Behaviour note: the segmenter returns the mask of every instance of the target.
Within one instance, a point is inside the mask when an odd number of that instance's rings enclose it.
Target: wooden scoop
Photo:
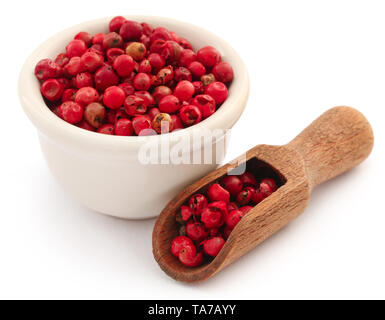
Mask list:
[[[304,211],[309,200],[311,190],[318,185],[353,168],[367,158],[373,147],[373,133],[370,125],[364,116],[358,111],[349,107],[342,106],[333,108],[323,114],[287,145],[279,146],[259,145],[248,151],[245,156],[238,158],[235,162],[223,166],[199,180],[182,191],[164,208],[157,220],[153,232],[153,254],[160,267],[171,277],[179,281],[194,282],[205,280],[233,262],[286,225]],[[172,239],[178,235],[179,228],[175,219],[175,215],[180,206],[184,204],[192,194],[206,190],[209,185],[219,180],[240,163],[246,161],[247,169],[258,173],[261,168],[273,170],[282,183],[279,189],[248,212],[234,229],[218,256],[210,262],[197,268],[189,268],[184,266],[171,253],[170,248]]]

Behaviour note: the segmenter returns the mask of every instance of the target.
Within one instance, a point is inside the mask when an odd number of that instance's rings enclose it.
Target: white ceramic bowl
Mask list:
[[[49,110],[45,104],[40,93],[38,80],[34,76],[35,63],[44,58],[55,58],[58,53],[62,52],[66,44],[80,31],[87,31],[92,34],[108,31],[109,17],[83,23],[58,33],[38,47],[27,60],[22,68],[19,80],[19,93],[21,102],[25,112],[37,129],[42,149],[50,170],[67,192],[88,208],[105,214],[128,219],[143,219],[157,216],[166,203],[182,188],[217,167],[217,164],[159,164],[143,165],[138,158],[139,149],[145,142],[161,143],[165,139],[172,137],[171,146],[175,145],[179,139],[191,134],[193,129],[230,129],[239,118],[246,105],[249,91],[249,81],[247,69],[241,59],[229,44],[215,35],[197,26],[166,18],[146,16],[127,16],[127,19],[149,23],[154,26],[163,26],[188,39],[196,50],[208,44],[216,47],[223,56],[223,60],[228,61],[233,67],[235,76],[229,90],[229,97],[215,114],[195,126],[169,134],[146,137],[127,137],[103,135],[78,128],[62,120]],[[207,147],[215,153],[215,149],[220,152],[218,160],[222,161],[226,152],[226,144],[210,142],[200,148]],[[186,151],[191,154],[194,148],[187,146]],[[217,141],[225,138],[222,134]]]

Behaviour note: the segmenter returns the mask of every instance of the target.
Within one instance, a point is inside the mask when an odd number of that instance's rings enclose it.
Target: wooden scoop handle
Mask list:
[[[351,169],[363,161],[370,153],[372,149],[374,140],[372,128],[366,118],[358,111],[350,107],[341,106],[330,109],[313,122],[286,146],[296,149],[303,156],[311,188],[340,174]]]

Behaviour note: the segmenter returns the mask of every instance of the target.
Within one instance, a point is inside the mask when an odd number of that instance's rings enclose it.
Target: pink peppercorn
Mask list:
[[[221,82],[220,82],[217,81],[210,84],[206,87],[205,93],[213,97],[217,104],[221,104],[222,103],[227,99],[228,93],[227,87]]]
[[[105,64],[105,65],[99,68],[96,72],[94,76],[95,85],[98,90],[103,91],[109,87],[111,86],[115,86],[119,84],[119,77],[116,75],[111,66]]]
[[[138,73],[134,79],[133,84],[136,90],[141,91],[147,91],[151,86],[151,80],[150,76],[146,73]]]
[[[170,113],[174,113],[178,111],[180,107],[180,102],[178,98],[176,96],[172,95],[168,95],[166,96],[160,100],[159,105],[159,109],[161,112]]]
[[[194,78],[199,79],[206,73],[206,69],[203,64],[197,61],[195,61],[189,64],[188,68],[192,74]]]
[[[175,238],[174,238],[171,245],[171,251],[174,256],[179,257],[179,255],[182,249],[188,246],[189,246],[193,247],[194,245],[193,241],[189,238],[184,236],[180,236]]]
[[[92,35],[91,37],[90,33],[82,31],[75,35],[74,39],[77,40],[82,40],[86,45],[88,48],[92,43]]]
[[[117,86],[112,86],[108,88],[104,91],[103,98],[103,102],[105,106],[111,109],[116,109],[120,108],[123,104],[126,97],[125,93],[123,89]]]
[[[198,123],[202,120],[202,114],[198,107],[197,107],[193,105],[186,105],[181,107],[179,111],[179,115],[182,121],[185,126],[190,126],[194,125]]]
[[[66,47],[66,53],[67,57],[71,58],[74,57],[79,57],[83,55],[87,50],[87,46],[84,41],[75,39],[75,40],[70,41]]]
[[[128,119],[126,119],[122,118],[116,122],[114,129],[114,133],[115,135],[124,136],[131,136],[133,135],[133,131],[132,122]]]
[[[211,46],[207,46],[197,51],[197,60],[203,64],[206,67],[212,68],[213,67],[221,61],[221,56],[219,52],[214,48]]]
[[[109,26],[109,31],[111,32],[115,32],[119,33],[121,27],[126,20],[124,17],[120,16],[116,16],[110,21]]]
[[[199,95],[195,96],[191,103],[193,105],[197,106],[200,110],[202,114],[202,118],[205,119],[211,116],[215,112],[216,108],[216,103],[214,99],[210,96],[205,94],[206,95]]]
[[[93,72],[103,64],[103,57],[100,56],[100,54],[90,51],[88,51],[82,55],[80,60],[82,64],[89,72]]]
[[[56,79],[49,79],[45,81],[44,81],[41,87],[41,92],[45,98],[49,100],[50,101],[57,101],[61,98],[64,91],[64,89],[61,83]]]
[[[190,81],[185,80],[179,82],[174,90],[174,94],[179,100],[184,101],[190,101],[193,96],[195,92],[195,89],[193,85]]]
[[[81,121],[83,117],[83,109],[78,103],[70,101],[69,101],[62,103],[59,108],[59,111],[63,119],[68,122],[72,124],[75,124]]]
[[[75,102],[82,106],[85,106],[93,102],[97,102],[99,99],[99,95],[97,91],[94,88],[90,87],[83,87],[76,92],[75,97]]]
[[[220,201],[229,202],[230,200],[230,193],[219,184],[217,183],[215,183],[210,186],[208,190],[208,195],[211,201]]]
[[[140,39],[142,35],[143,29],[141,25],[137,22],[133,21],[126,21],[122,23],[122,24],[119,32],[121,37],[125,40],[128,41],[136,41]]]
[[[231,82],[232,81],[234,77],[234,73],[232,68],[230,64],[226,62],[220,62],[213,68],[212,72],[215,77],[217,80],[218,81],[225,83]]]
[[[100,133],[109,135],[113,135],[114,133],[114,126],[111,124],[106,124],[104,125],[99,128],[98,128],[97,132]]]
[[[225,240],[221,237],[214,237],[205,241],[203,247],[206,254],[213,257],[217,256],[220,251],[224,245],[225,244]]]
[[[75,82],[75,86],[79,89],[83,87],[92,87],[93,85],[93,76],[88,72],[83,72],[85,73],[80,73],[76,75]]]

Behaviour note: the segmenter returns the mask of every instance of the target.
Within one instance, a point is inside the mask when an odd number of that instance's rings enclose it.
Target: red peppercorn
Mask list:
[[[237,203],[241,206],[243,206],[249,204],[252,200],[254,196],[255,190],[249,189],[253,187],[246,187],[245,189],[238,193],[237,198],[236,196]]]
[[[93,102],[95,102],[99,101],[99,95],[97,91],[94,88],[90,87],[83,87],[76,92],[75,97],[75,102],[82,106],[85,106]]]
[[[257,186],[258,184],[257,180],[251,172],[246,172],[239,176],[239,177],[242,182],[244,186]]]
[[[75,82],[75,86],[79,89],[83,87],[92,87],[93,85],[93,76],[88,72],[83,72],[85,73],[80,73],[76,75]]]
[[[56,78],[61,76],[63,72],[62,68],[56,63],[49,59],[44,59],[40,61],[36,64],[35,71],[35,76],[40,80],[46,80],[52,78]]]
[[[95,128],[93,127],[84,120],[80,122],[81,123],[76,124],[76,126],[82,129],[94,132],[95,130]]]
[[[173,122],[169,114],[167,113],[160,113],[156,115],[152,121],[152,128],[159,134],[164,133],[168,133],[172,131],[173,129]]]
[[[228,203],[227,207],[227,211],[229,212],[233,210],[237,210],[238,209],[238,205],[234,202],[229,202],[231,203]]]
[[[103,46],[104,50],[107,50],[111,48],[122,48],[124,43],[123,39],[120,35],[115,32],[110,32],[104,36],[103,42]]]
[[[74,89],[70,88],[65,90],[64,91],[62,97],[62,102],[71,101],[75,101],[75,95],[77,91]]]
[[[84,41],[80,40],[71,40],[66,47],[66,55],[70,58],[75,57],[79,57],[83,55],[87,50],[87,46]]]
[[[79,122],[83,119],[83,108],[77,103],[72,101],[68,101],[63,103],[62,103],[59,108],[59,112],[62,118],[66,121],[72,124],[75,124]]]
[[[64,89],[61,83],[56,79],[49,79],[44,81],[41,87],[41,92],[45,98],[49,100],[50,101],[57,101],[61,98],[64,91]]]
[[[107,59],[107,63],[111,65],[113,64],[116,58],[122,55],[124,55],[125,51],[120,48],[111,48],[107,50],[106,55]]]
[[[187,68],[183,67],[179,67],[181,68],[177,68],[174,72],[174,77],[175,81],[180,82],[178,81],[186,80],[191,82],[192,80],[192,75],[190,71]]]
[[[150,36],[154,30],[152,26],[149,24],[144,22],[142,23],[141,23],[143,34],[147,36]]]
[[[219,184],[218,183],[214,183],[216,184],[213,184],[209,187],[208,192],[209,199],[212,201],[220,201],[229,202],[230,200],[230,193]]]
[[[163,57],[166,62],[170,64],[176,61],[178,61],[182,50],[182,48],[179,44],[174,41],[166,41],[163,45],[161,49],[160,55]]]
[[[192,62],[196,61],[196,55],[193,50],[187,49],[183,49],[180,55],[179,62],[179,64],[184,67],[188,67]]]
[[[251,206],[244,206],[238,209],[244,214],[242,215],[244,215],[248,213],[252,208],[253,210],[253,207]]]
[[[150,63],[151,67],[155,70],[158,71],[164,67],[165,65],[165,61],[161,55],[157,53],[150,53],[147,59]]]
[[[183,124],[179,116],[175,114],[173,115],[171,115],[171,117],[173,125],[173,131],[176,131],[184,128]]]
[[[135,93],[135,89],[132,84],[126,83],[121,83],[117,86],[124,90],[126,96],[131,95]]]
[[[197,51],[197,60],[202,63],[205,67],[211,68],[213,67],[221,61],[221,56],[219,52],[214,48],[211,46],[207,46]]]
[[[54,61],[55,63],[61,67],[63,67],[69,62],[69,58],[63,53],[59,53],[61,54],[58,54]]]
[[[214,237],[210,239],[209,239],[204,242],[203,248],[205,253],[213,257],[217,256],[220,251],[224,245],[225,244],[225,240],[221,237]]]
[[[153,43],[157,40],[161,40],[165,41],[172,40],[172,38],[169,32],[166,28],[162,27],[157,27],[150,36],[150,40],[152,44]]]
[[[259,186],[259,191],[263,196],[265,198],[269,196],[273,192],[272,189],[269,184],[265,182],[261,182]]]
[[[116,16],[110,21],[109,26],[109,31],[112,32],[119,32],[121,27],[126,20],[124,17],[120,16]]]
[[[232,81],[234,77],[234,73],[232,68],[230,64],[226,62],[220,62],[214,67],[212,71],[216,79],[221,82],[226,83],[230,82]]]
[[[222,185],[231,195],[235,196],[239,194],[242,190],[243,186],[243,184],[239,177],[237,176],[232,175],[228,175],[224,177],[221,182]]]
[[[109,87],[111,86],[115,86],[119,84],[119,77],[116,75],[111,66],[105,64],[105,65],[99,68],[96,72],[94,76],[95,85],[98,90],[103,91]]]
[[[212,115],[215,112],[216,108],[216,103],[214,99],[210,96],[205,94],[206,95],[199,95],[195,96],[191,103],[193,105],[197,106],[200,110],[202,114],[202,118],[205,119]]]
[[[136,116],[138,117],[134,117],[132,121],[133,128],[135,133],[139,136],[143,130],[146,130],[151,128],[151,122],[147,117],[143,116]]]
[[[131,75],[134,69],[135,64],[133,59],[131,56],[123,54],[117,57],[116,58],[113,63],[113,67],[119,76],[124,77]]]
[[[134,79],[133,84],[136,90],[143,91],[147,91],[151,86],[151,79],[149,75],[145,73],[138,73]]]
[[[128,41],[136,41],[140,39],[142,35],[143,29],[141,25],[137,22],[133,21],[126,21],[122,23],[122,24],[119,32],[121,37],[125,40]]]
[[[151,108],[147,113],[150,117],[151,121],[153,120],[156,115],[160,113],[160,112],[159,108],[155,107],[153,108]]]
[[[92,43],[92,36],[87,32],[79,32],[79,33],[75,35],[74,39],[77,40],[82,40],[86,45],[88,48]]]
[[[178,98],[176,96],[172,95],[166,95],[159,103],[159,109],[161,112],[168,113],[174,113],[178,111],[180,107],[180,102]]]
[[[155,103],[159,104],[160,101],[165,97],[172,94],[172,90],[169,87],[165,86],[157,86],[154,90],[152,95],[153,95],[155,102]]]
[[[189,102],[193,96],[195,92],[195,89],[193,85],[190,81],[182,80],[184,81],[179,82],[174,90],[174,95],[180,100]]]
[[[175,238],[174,238],[171,244],[171,251],[174,256],[179,257],[179,255],[182,249],[189,246],[194,247],[194,245],[193,241],[189,238],[185,236],[179,236]]]
[[[261,184],[264,183],[265,183],[270,187],[271,191],[271,192],[275,192],[277,189],[277,185],[275,180],[271,178],[265,178],[261,180]]]
[[[134,95],[129,95],[131,96],[127,96],[124,102],[124,108],[126,112],[129,116],[138,116],[143,115],[146,113],[147,109],[147,105],[144,99]]]
[[[206,197],[204,195],[200,194],[196,194],[192,196],[189,201],[189,205],[193,210],[194,211],[194,215],[199,216],[201,216],[201,213],[206,206],[207,208],[208,202],[208,201]]]
[[[182,121],[185,126],[190,126],[194,125],[198,123],[202,120],[202,114],[198,107],[197,107],[193,105],[184,105],[186,106],[182,106],[180,110],[179,115]]]
[[[174,77],[174,73],[172,65],[167,67],[163,68],[158,72],[157,77],[161,84],[164,84],[162,85],[169,83]]]
[[[200,81],[195,81],[191,83],[194,85],[195,90],[195,94],[198,95],[203,94],[204,92],[204,87],[202,82]]]
[[[237,225],[244,215],[242,211],[238,210],[234,210],[228,213],[230,214],[227,215],[225,223],[227,227],[232,230],[233,229],[234,229],[236,225]]]
[[[104,106],[97,102],[93,102],[86,106],[84,110],[84,117],[88,124],[95,128],[99,128],[102,124],[106,116],[106,111],[104,107]]]
[[[197,61],[195,61],[189,64],[188,68],[192,74],[194,78],[199,79],[206,73],[206,69],[203,64]]]
[[[131,136],[133,135],[133,131],[132,122],[128,119],[126,119],[122,118],[117,121],[114,128],[114,133],[115,135],[124,136]]]
[[[105,54],[102,44],[94,44],[85,52],[93,52],[98,54],[104,59]]]
[[[181,44],[182,48],[187,49],[188,49],[192,50],[193,48],[189,41],[188,41],[184,38],[179,38],[179,41],[178,42],[180,46]]]
[[[82,62],[80,57],[72,57],[69,62],[64,66],[64,73],[70,76],[74,76],[78,74],[79,73],[86,71],[86,69]]]
[[[92,39],[92,44],[98,44],[102,45],[104,38],[105,34],[103,33],[97,33],[99,34],[95,34]]]
[[[111,124],[106,124],[104,125],[99,128],[98,128],[97,132],[100,133],[110,135],[114,135],[114,126]]]
[[[217,104],[221,104],[222,103],[227,99],[228,93],[227,87],[221,82],[217,82],[217,81],[210,84],[206,87],[205,93],[213,97]]]
[[[222,226],[227,215],[227,207],[226,202],[222,201],[216,201],[211,203],[204,209],[203,210],[201,214],[201,220],[204,224],[206,228],[218,228]]]
[[[205,89],[207,89],[205,88],[216,80],[214,75],[211,73],[204,75],[201,77],[202,86],[203,85]]]
[[[195,222],[191,221],[192,222],[188,222],[186,226],[186,232],[188,237],[194,241],[195,241],[199,242],[204,240],[207,237],[208,233],[203,224],[199,222]]]
[[[101,57],[98,53],[90,51],[88,51],[82,55],[80,60],[82,64],[89,72],[93,72],[103,64],[103,57]]]
[[[183,248],[180,253],[179,255],[179,259],[185,266],[190,267],[196,267],[202,264],[203,260],[203,256],[201,251],[197,255],[195,247],[188,246],[184,248]]]
[[[259,191],[261,190],[257,189],[258,190],[254,193],[252,201],[257,204],[261,202],[262,200],[266,198],[265,194]]]
[[[188,206],[182,206],[180,211],[181,213],[182,221],[186,222],[194,215],[194,211]]]
[[[139,65],[138,72],[141,73],[151,73],[151,65],[148,59],[144,59],[144,61],[143,59]]]
[[[143,99],[148,107],[153,107],[155,105],[155,101],[152,95],[147,91],[137,91],[133,94]]]
[[[126,96],[123,89],[117,86],[112,86],[108,88],[104,91],[103,98],[103,104],[107,107],[111,109],[119,109],[123,104],[125,100]]]

